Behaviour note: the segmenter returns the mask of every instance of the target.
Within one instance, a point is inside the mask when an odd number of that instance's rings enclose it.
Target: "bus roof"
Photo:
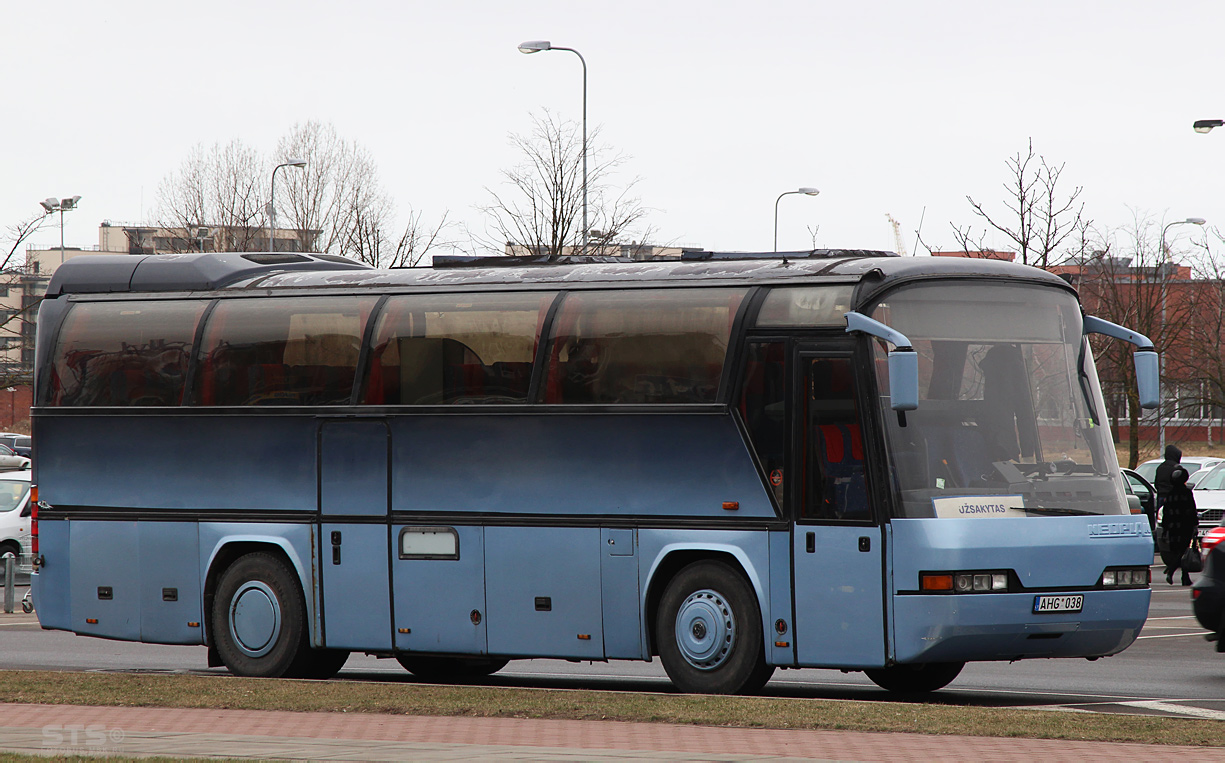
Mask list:
[[[637,282],[770,284],[875,281],[866,292],[877,293],[897,282],[931,278],[980,277],[1041,282],[1072,289],[1064,280],[1046,271],[1006,262],[966,257],[900,257],[891,253],[866,250],[816,250],[809,252],[756,253],[687,252],[682,259],[633,261],[614,258],[565,257],[554,260],[533,257],[443,258],[435,266],[381,270],[335,255],[274,253],[205,253],[165,255],[95,255],[73,258],[59,267],[48,285],[47,298],[76,294],[224,291],[258,289],[390,289],[525,286],[539,288],[605,284],[626,285]]]

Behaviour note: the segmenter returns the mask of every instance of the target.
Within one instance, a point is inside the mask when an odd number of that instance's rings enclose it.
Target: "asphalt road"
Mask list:
[[[1091,711],[1225,719],[1225,655],[1217,653],[1191,615],[1189,589],[1166,585],[1157,567],[1149,618],[1137,642],[1122,654],[1098,660],[1034,660],[1015,663],[971,663],[949,687],[930,696],[930,702],[987,706],[1061,708]],[[204,649],[110,641],[41,630],[34,616],[0,613],[0,669],[32,669],[86,671],[195,672],[225,675],[224,668],[207,669]],[[515,661],[485,682],[489,685],[651,692],[674,692],[658,662],[573,663],[556,660]],[[777,696],[885,701],[896,699],[859,674],[827,670],[779,670],[762,693]],[[394,661],[353,654],[339,676],[351,680],[411,682],[417,681]]]

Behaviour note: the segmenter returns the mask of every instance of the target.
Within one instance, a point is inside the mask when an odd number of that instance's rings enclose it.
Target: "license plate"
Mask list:
[[[1080,612],[1083,606],[1083,595],[1047,596],[1035,596],[1033,607],[1033,613]]]

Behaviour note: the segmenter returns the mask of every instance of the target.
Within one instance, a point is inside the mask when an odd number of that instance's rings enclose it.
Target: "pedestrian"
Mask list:
[[[1161,525],[1166,531],[1168,542],[1168,553],[1164,560],[1167,583],[1173,584],[1173,571],[1181,567],[1183,556],[1196,536],[1198,528],[1198,515],[1192,490],[1186,486],[1189,475],[1186,469],[1180,465],[1173,469],[1170,475],[1170,490],[1163,505]],[[1191,585],[1191,578],[1186,570],[1182,568],[1181,581],[1183,586]]]
[[[1154,479],[1153,484],[1157,491],[1156,506],[1161,507],[1170,492],[1171,485],[1170,476],[1174,469],[1179,466],[1182,453],[1180,449],[1171,443],[1165,447],[1164,460],[1157,468]]]

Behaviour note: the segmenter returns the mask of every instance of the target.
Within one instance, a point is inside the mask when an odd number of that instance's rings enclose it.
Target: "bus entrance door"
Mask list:
[[[389,581],[390,531],[388,521],[389,493],[389,431],[383,420],[323,420],[319,432],[319,497],[320,531],[317,562],[322,582],[323,639],[325,647],[340,649],[390,649],[392,645],[391,608]]]
[[[795,492],[796,516],[792,548],[794,571],[795,640],[799,665],[838,667],[871,667],[885,664],[881,531],[873,512],[864,459],[864,448],[854,366],[850,356],[802,352],[798,354],[793,444],[794,473],[799,483]]]

